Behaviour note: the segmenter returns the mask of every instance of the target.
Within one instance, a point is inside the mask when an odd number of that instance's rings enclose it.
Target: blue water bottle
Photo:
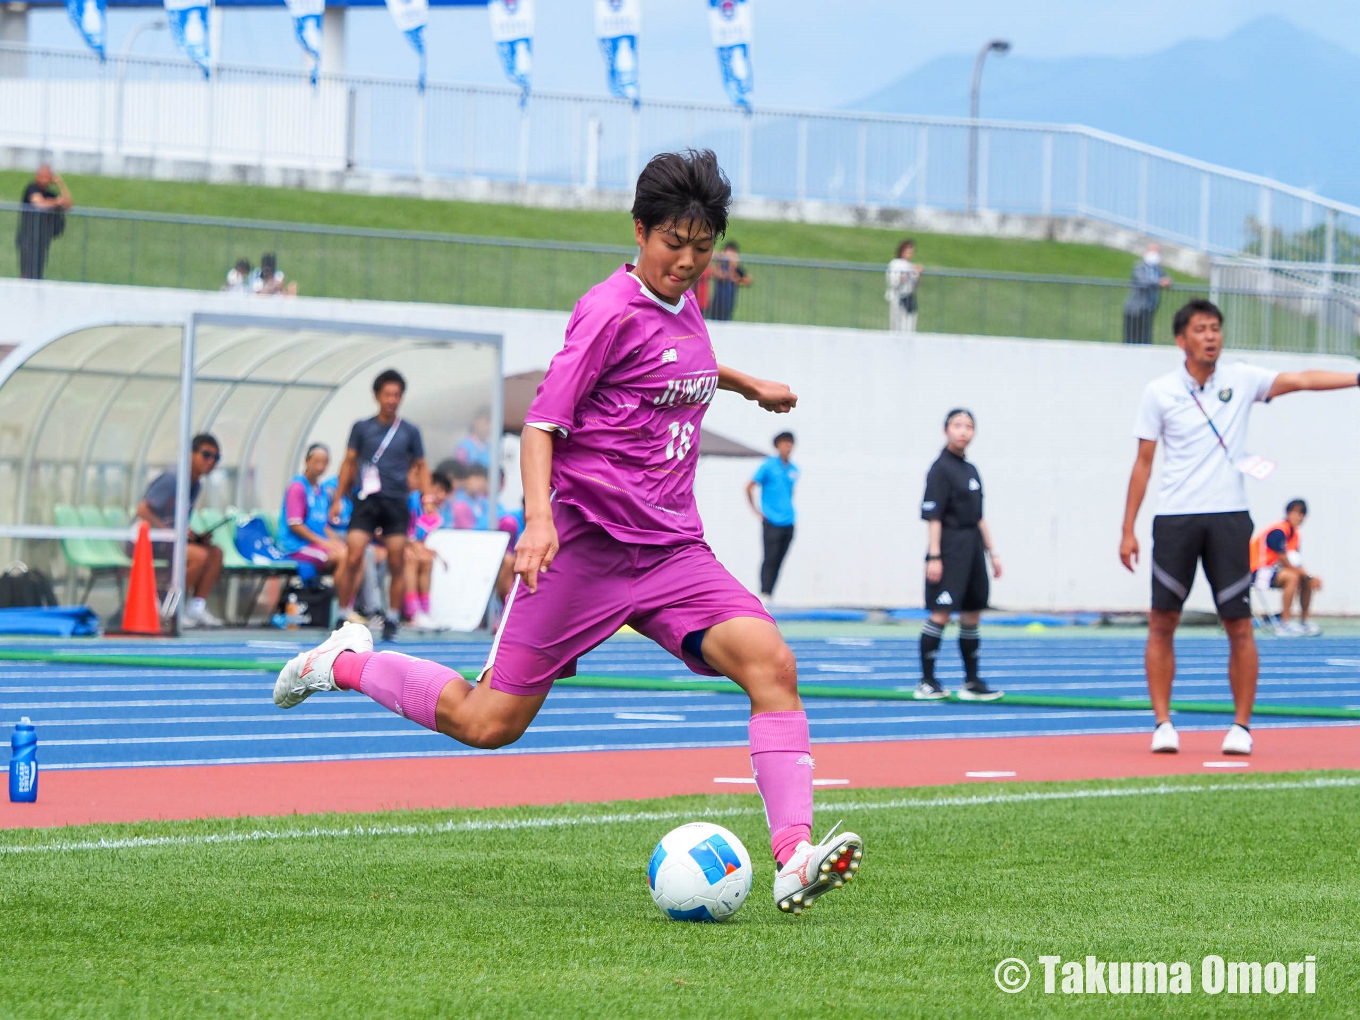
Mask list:
[[[35,802],[37,798],[38,767],[36,730],[27,716],[21,718],[12,735],[12,755],[9,768],[9,793],[11,802]]]

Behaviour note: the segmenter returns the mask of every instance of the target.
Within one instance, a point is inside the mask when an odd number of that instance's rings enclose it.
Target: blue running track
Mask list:
[[[0,662],[0,732],[7,732],[21,714],[38,724],[41,759],[47,769],[383,758],[492,753],[466,750],[355,695],[321,695],[286,713],[271,701],[273,676],[236,671]],[[511,752],[745,746],[747,702],[740,693],[621,691],[561,688],[550,695],[538,719]],[[1145,711],[841,699],[807,701],[814,741],[867,741],[1134,732],[1150,730],[1151,716]],[[983,673],[992,685],[1013,692],[1101,697],[1145,697],[1141,639],[1136,637],[986,637],[983,647]],[[1360,637],[1262,641],[1259,704],[1360,707]],[[840,685],[909,690],[919,678],[915,635],[792,639],[803,685]],[[240,656],[281,661],[306,646],[301,642],[262,639],[243,643],[71,641],[37,645],[49,651],[207,657]],[[1227,701],[1226,642],[1220,637],[1187,637],[1178,642],[1177,699]],[[581,674],[696,679],[677,661],[645,639],[616,638],[580,661]],[[486,657],[490,641],[401,642],[398,649],[465,669],[478,668]],[[940,659],[939,678],[952,688],[962,679],[956,644],[950,638]],[[1346,721],[1272,717],[1257,719],[1257,727],[1357,725]],[[1229,720],[1219,715],[1183,715],[1177,723],[1183,729],[1223,729]]]

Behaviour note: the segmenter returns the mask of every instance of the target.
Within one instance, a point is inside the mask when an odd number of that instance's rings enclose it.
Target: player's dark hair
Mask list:
[[[734,241],[727,241],[724,247],[724,251],[730,250],[733,251],[740,252],[739,245]]]
[[[1173,319],[1173,335],[1179,337],[1183,334],[1194,314],[1203,314],[1215,317],[1222,326],[1224,319],[1223,313],[1219,307],[1207,299],[1200,298],[1189,301],[1176,312]]]
[[[954,408],[947,413],[944,424],[946,429],[954,417],[960,415],[966,415],[976,426],[976,421],[972,412],[964,408]]]
[[[435,469],[437,473],[442,474],[455,483],[461,481],[467,477],[467,464],[453,457],[449,457],[439,462]]]
[[[682,152],[668,152],[653,156],[638,177],[631,214],[647,234],[659,227],[690,221],[707,228],[717,237],[725,234],[732,195],[731,186],[712,149],[688,149]]]
[[[902,259],[904,251],[908,247],[915,248],[915,242],[913,238],[904,238],[899,244],[897,250],[897,257]]]
[[[1307,516],[1308,511],[1306,502],[1302,499],[1293,499],[1287,505],[1285,509],[1286,515],[1295,510],[1298,510]]]
[[[398,384],[403,394],[406,388],[406,381],[402,375],[394,369],[388,369],[379,374],[374,380],[373,385],[373,392],[376,397],[379,394],[385,385],[392,383]]]
[[[432,485],[440,486],[450,493],[453,489],[453,485],[448,475],[442,472],[437,471],[432,474],[431,479]]]
[[[780,442],[787,441],[791,443],[795,442],[794,434],[788,431],[783,431],[775,436],[772,442],[776,448]]]
[[[488,469],[483,465],[479,463],[472,463],[466,466],[466,473],[465,477],[489,477]]]
[[[196,454],[202,449],[210,447],[215,450],[220,454],[221,448],[217,440],[212,434],[206,433],[200,433],[192,437],[191,444],[191,452]]]
[[[325,453],[329,456],[330,453],[329,448],[326,444],[318,442],[308,446],[303,460],[308,460],[316,452],[320,451]]]

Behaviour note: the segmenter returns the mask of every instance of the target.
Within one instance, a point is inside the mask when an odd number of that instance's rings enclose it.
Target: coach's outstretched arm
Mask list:
[[[718,384],[719,389],[735,392],[750,400],[757,402],[763,409],[776,413],[787,413],[797,405],[797,397],[786,384],[757,378],[719,364],[718,370],[719,377]]]
[[[1360,375],[1353,375],[1347,372],[1335,372],[1313,370],[1301,372],[1282,373],[1277,376],[1267,399],[1271,399],[1290,393],[1300,391],[1323,391],[1357,387],[1360,383]]]
[[[1120,551],[1120,559],[1126,569],[1133,573],[1139,556],[1139,547],[1134,530],[1137,515],[1143,501],[1150,476],[1156,447],[1156,440],[1140,439],[1137,456],[1131,474],[1128,490]]]

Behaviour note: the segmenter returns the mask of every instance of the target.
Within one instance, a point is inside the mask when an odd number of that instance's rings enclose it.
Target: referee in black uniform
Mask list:
[[[929,524],[925,597],[930,616],[920,635],[922,678],[913,695],[918,700],[942,700],[949,694],[933,676],[944,629],[955,611],[960,617],[959,645],[966,676],[957,698],[972,701],[992,701],[1000,698],[1003,692],[990,689],[977,673],[980,636],[978,628],[981,610],[987,608],[989,593],[987,554],[991,554],[993,576],[1001,578],[1002,564],[993,551],[990,534],[983,516],[983,490],[977,468],[965,459],[965,453],[974,436],[975,422],[971,411],[956,408],[948,413],[945,423],[946,446],[928,472],[920,516]]]

